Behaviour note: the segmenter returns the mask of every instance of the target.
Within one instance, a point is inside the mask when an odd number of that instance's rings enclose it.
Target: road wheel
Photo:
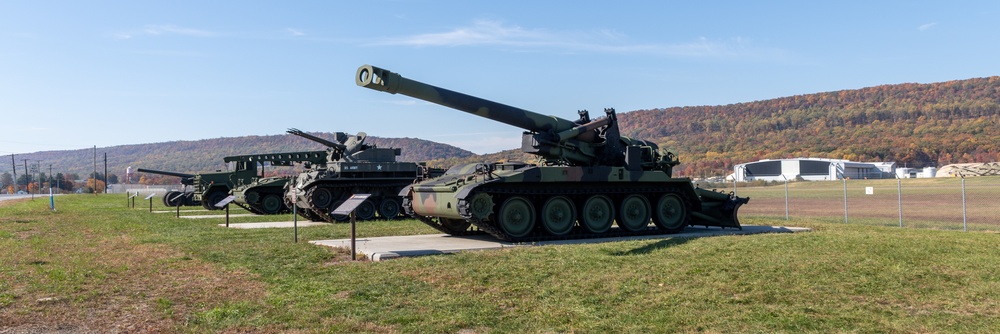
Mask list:
[[[451,233],[460,233],[466,231],[471,226],[471,222],[463,219],[439,218],[442,226]]]
[[[581,227],[588,232],[593,233],[603,233],[608,231],[613,223],[615,214],[612,202],[607,196],[601,195],[596,195],[587,199],[581,208],[581,212],[579,218]]]
[[[665,194],[659,198],[653,212],[653,222],[659,228],[668,232],[676,232],[681,230],[688,224],[688,211],[682,199],[676,194]]]
[[[284,208],[284,204],[280,196],[276,194],[268,194],[263,197],[260,203],[260,207],[259,208],[263,214],[277,214],[281,212]]]
[[[498,215],[498,222],[500,227],[504,233],[513,238],[520,238],[529,235],[532,231],[535,225],[535,210],[531,202],[524,198],[519,196],[515,196],[508,199],[502,204]]]
[[[629,195],[622,200],[620,207],[618,219],[618,225],[622,230],[633,232],[640,231],[648,227],[650,219],[650,207],[648,202],[645,197],[638,195]]]
[[[383,199],[379,204],[378,208],[378,212],[381,217],[385,219],[390,220],[394,219],[398,217],[401,209],[399,200],[395,198],[389,197]]]
[[[312,207],[316,208],[320,208],[329,207],[333,201],[333,196],[330,190],[322,187],[313,189],[310,198],[312,203]]]
[[[576,222],[576,209],[572,201],[562,195],[548,199],[542,207],[541,215],[542,225],[545,230],[552,235],[560,236],[570,233]]]

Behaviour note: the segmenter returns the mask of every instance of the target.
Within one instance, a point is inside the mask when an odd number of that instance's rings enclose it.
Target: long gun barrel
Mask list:
[[[394,72],[370,65],[363,65],[357,70],[356,85],[379,91],[404,95],[434,103],[527,130],[537,132],[561,132],[572,129],[578,126],[575,122],[554,116],[549,116],[442,88],[405,78]]]
[[[287,133],[302,137],[322,144],[326,146],[330,147],[342,152],[346,149],[346,145],[321,138],[304,132],[298,129],[294,128],[288,128]]]
[[[180,177],[185,178],[192,178],[196,175],[176,172],[163,171],[150,169],[138,168],[136,171],[141,172],[164,175]]]

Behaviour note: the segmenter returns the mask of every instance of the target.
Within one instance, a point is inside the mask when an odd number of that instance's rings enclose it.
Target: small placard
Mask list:
[[[342,204],[332,211],[332,215],[340,215],[347,216],[352,212],[372,194],[354,194],[347,200]]]
[[[148,200],[150,199],[154,196],[156,195],[155,191],[154,193],[152,193],[148,196],[143,199]]]
[[[236,197],[235,195],[230,195],[214,205],[216,207],[223,207],[233,201]]]
[[[174,201],[177,200],[186,194],[184,193],[180,193],[178,194],[172,198],[167,199],[170,201]]]
[[[874,192],[873,187],[866,187],[865,190],[866,194],[869,195],[873,195]]]

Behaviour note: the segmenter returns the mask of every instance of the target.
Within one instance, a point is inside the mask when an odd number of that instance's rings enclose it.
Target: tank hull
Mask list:
[[[407,213],[442,231],[453,234],[465,234],[469,232],[465,227],[473,226],[502,240],[521,241],[648,234],[675,233],[690,225],[701,225],[740,228],[736,213],[747,200],[727,194],[696,188],[688,178],[673,178],[661,171],[635,171],[620,167],[598,166],[562,166],[500,165],[496,170],[479,163],[479,168],[463,167],[466,171],[475,169],[479,172],[451,174],[416,184],[404,190],[404,208]]]
[[[253,213],[266,215],[287,213],[291,211],[283,199],[284,190],[290,179],[287,177],[271,177],[254,180],[250,185],[238,186],[231,191],[235,198],[232,202],[242,207]]]
[[[334,222],[344,221],[346,217],[333,216],[329,213],[354,194],[372,194],[369,198],[355,210],[358,220],[385,219],[389,220],[399,218],[402,211],[402,198],[398,195],[402,189],[417,180],[423,175],[424,167],[412,162],[372,162],[359,161],[331,163],[326,168],[301,173],[285,191],[285,202],[295,204],[300,215],[307,219]]]

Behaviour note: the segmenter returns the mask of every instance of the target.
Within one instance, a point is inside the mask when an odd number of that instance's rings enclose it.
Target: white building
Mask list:
[[[931,178],[936,177],[937,168],[933,167],[926,167],[922,169],[914,168],[907,168],[896,168],[895,171],[896,177],[901,178]]]
[[[793,159],[780,159],[774,160],[768,159],[747,163],[735,165],[733,179],[740,182],[757,180],[772,181],[779,181],[800,179],[813,181],[826,180],[837,180],[845,178],[856,179],[867,179],[892,178],[897,165],[893,162],[854,162],[846,160],[813,158],[797,158]]]

